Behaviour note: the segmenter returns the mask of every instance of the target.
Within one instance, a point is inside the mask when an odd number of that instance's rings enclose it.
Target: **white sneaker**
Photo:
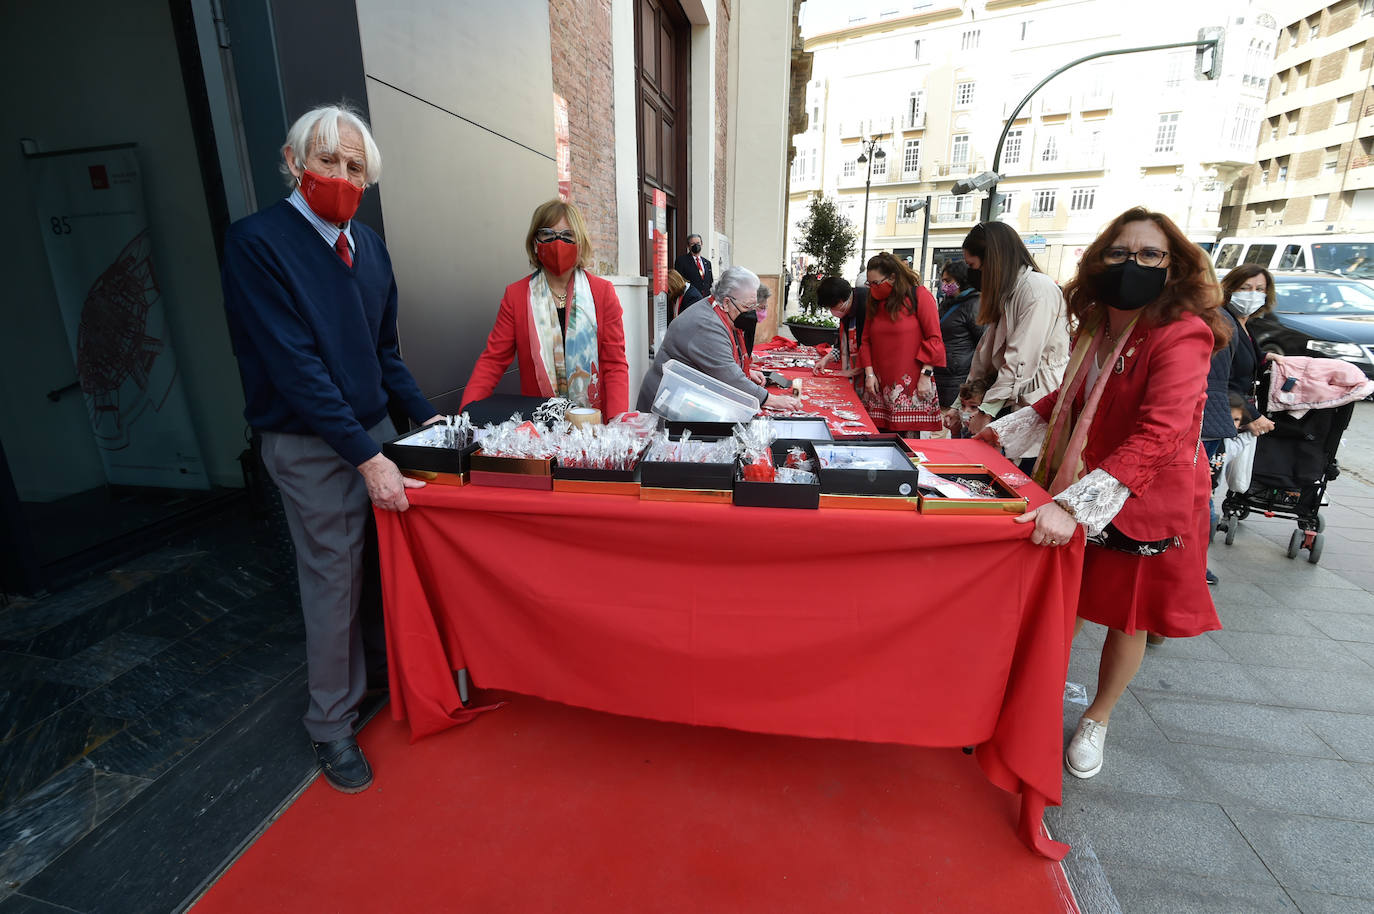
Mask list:
[[[1107,724],[1099,722],[1083,717],[1065,752],[1065,764],[1069,773],[1081,779],[1094,777],[1102,768]]]

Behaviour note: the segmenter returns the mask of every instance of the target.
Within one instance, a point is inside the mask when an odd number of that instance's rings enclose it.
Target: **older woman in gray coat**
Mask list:
[[[771,409],[800,410],[801,402],[796,398],[768,392],[763,386],[763,374],[752,369],[741,326],[758,306],[759,279],[751,270],[733,265],[722,272],[713,289],[713,294],[699,306],[681,312],[671,324],[650,368],[643,379],[637,403],[637,410],[650,411],[662,380],[663,366],[671,359],[675,359],[754,397]]]

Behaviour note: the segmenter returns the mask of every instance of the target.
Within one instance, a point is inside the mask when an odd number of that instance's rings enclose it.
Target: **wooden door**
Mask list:
[[[667,198],[667,239],[669,263],[685,249],[682,243],[689,232],[705,233],[705,226],[693,227],[686,223],[687,179],[687,127],[688,43],[690,26],[677,0],[637,0],[635,8],[638,172],[641,201],[640,239],[641,243],[641,276],[652,274],[652,244],[649,233],[653,225],[653,190],[662,190]]]

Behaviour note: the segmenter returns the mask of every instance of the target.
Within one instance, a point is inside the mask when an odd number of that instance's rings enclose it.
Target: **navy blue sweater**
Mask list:
[[[380,238],[366,226],[353,221],[354,267],[348,267],[312,225],[285,200],[231,225],[226,236],[222,280],[232,344],[239,363],[246,400],[245,417],[253,429],[318,435],[351,464],[357,466],[381,451],[366,431],[386,416],[389,391],[417,423],[436,414],[400,358],[397,339],[397,292],[389,256]]]

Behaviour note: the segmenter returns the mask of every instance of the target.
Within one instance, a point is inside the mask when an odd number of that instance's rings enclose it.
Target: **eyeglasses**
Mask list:
[[[559,240],[569,243],[576,243],[577,239],[572,230],[566,230],[559,232],[549,228],[541,228],[535,232],[535,241],[542,243],[546,243]]]
[[[1112,247],[1104,251],[1102,257],[1104,262],[1112,265],[1124,263],[1127,259],[1133,259],[1140,267],[1158,267],[1169,256],[1168,252],[1150,248],[1146,248],[1135,252],[1123,247]]]
[[[745,310],[756,309],[758,304],[756,298],[754,301],[744,302],[734,298],[733,296],[725,296],[738,307]]]

